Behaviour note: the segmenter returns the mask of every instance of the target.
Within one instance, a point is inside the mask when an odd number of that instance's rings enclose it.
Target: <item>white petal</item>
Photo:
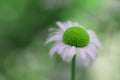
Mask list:
[[[56,52],[59,47],[60,46],[64,43],[61,42],[59,43],[58,43],[54,46],[51,48],[50,53],[49,51],[50,56],[53,56],[55,52]]]
[[[82,28],[86,30],[86,28],[78,23],[76,21],[75,23],[74,21],[73,26],[77,26]]]
[[[60,22],[56,22],[56,23],[64,32],[66,29],[66,28],[64,24]]]
[[[74,23],[70,21],[68,21],[64,23],[65,27],[70,28],[68,27],[73,27],[74,25]]]
[[[97,55],[97,51],[94,45],[90,44],[88,46],[84,48],[84,50],[93,61],[96,60]]]
[[[80,58],[85,61],[87,57],[85,52],[82,50],[80,50]]]
[[[103,49],[101,44],[95,33],[91,30],[87,30],[88,34],[89,32],[90,38],[90,42],[100,48]]]
[[[56,41],[62,41],[62,35],[54,35],[49,38],[48,39],[45,44],[48,44],[49,42]]]
[[[88,57],[83,49],[78,49],[79,55],[77,56],[77,60],[80,60],[78,62],[82,65],[80,66],[84,66],[87,67],[90,63],[89,59],[88,58]]]
[[[63,31],[61,30],[60,30],[57,32],[54,33],[60,35],[63,34]]]
[[[81,26],[76,22],[74,22],[73,25],[76,26]]]
[[[63,53],[61,54],[62,56],[62,58],[65,62],[66,58],[66,57],[71,47],[72,46],[69,46],[65,48]]]
[[[70,21],[67,21],[68,27],[72,27],[73,25],[74,24]]]
[[[63,33],[63,31],[59,29],[58,31],[50,33],[50,35],[58,35],[63,36],[64,31]]]
[[[66,23],[68,27],[78,26],[80,25],[76,22],[67,21]]]
[[[72,57],[76,54],[77,50],[76,52],[76,47],[72,46],[74,47],[71,47],[66,56],[66,61],[69,62],[74,58]]]
[[[62,54],[65,48],[69,46],[67,44],[66,46],[63,42],[63,45],[60,46],[57,51],[58,51],[59,54]]]
[[[69,28],[69,26],[67,22],[64,22],[66,23],[62,23],[64,24],[66,28]]]

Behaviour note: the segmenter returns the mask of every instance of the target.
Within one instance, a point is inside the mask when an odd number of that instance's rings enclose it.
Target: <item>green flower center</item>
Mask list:
[[[68,45],[79,47],[84,47],[88,45],[89,41],[89,35],[85,29],[75,26],[68,28],[64,33],[63,38],[63,42],[66,44],[70,44]]]

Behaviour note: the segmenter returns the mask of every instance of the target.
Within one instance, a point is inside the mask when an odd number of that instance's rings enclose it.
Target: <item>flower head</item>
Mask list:
[[[52,37],[51,35],[46,42],[46,44],[53,41],[55,42],[55,45],[51,48],[50,52],[50,56],[53,56],[55,53],[56,52],[61,55],[62,59],[67,62],[69,62],[74,58],[72,57],[76,55],[76,59],[81,63],[81,65],[87,66],[96,59],[97,55],[97,52],[96,47],[101,48],[102,48],[101,44],[100,44],[99,40],[96,35],[92,30],[89,30],[75,22],[68,21],[64,23],[58,22],[57,21],[57,25],[58,25],[60,29],[51,28],[50,31],[53,31]]]

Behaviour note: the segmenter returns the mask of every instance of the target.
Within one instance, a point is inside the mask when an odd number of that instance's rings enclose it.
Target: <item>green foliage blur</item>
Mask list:
[[[56,25],[56,21],[61,21],[63,22],[68,20],[77,22],[86,27],[95,31],[98,35],[100,40],[103,45],[104,49],[103,51],[98,51],[99,55],[97,59],[93,64],[86,72],[82,72],[78,64],[77,71],[76,80],[120,80],[120,60],[119,56],[120,56],[119,52],[120,44],[120,1],[118,0],[0,0],[0,80],[70,80],[70,64],[62,62],[62,61],[58,55],[57,55],[53,58],[50,57],[48,53],[52,44],[47,46],[44,44],[49,34],[48,32],[48,28],[53,27],[57,27]],[[85,77],[84,79],[82,78]]]

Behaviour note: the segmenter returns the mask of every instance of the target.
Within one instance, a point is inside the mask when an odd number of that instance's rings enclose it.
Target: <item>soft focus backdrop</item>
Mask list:
[[[61,58],[57,55],[54,56],[54,58],[51,58],[48,53],[52,44],[50,44],[46,46],[44,44],[49,34],[48,33],[48,28],[53,27],[57,27],[56,25],[56,21],[61,21],[63,22],[69,20],[77,22],[86,27],[90,29],[93,29],[98,35],[104,48],[104,50],[100,50],[98,51],[99,55],[97,59],[93,64],[92,66],[88,68],[85,72],[80,69],[78,64],[77,69],[76,80],[120,80],[120,50],[119,52],[120,46],[120,1],[118,0],[0,0],[0,80],[70,80],[70,64],[62,62]]]

